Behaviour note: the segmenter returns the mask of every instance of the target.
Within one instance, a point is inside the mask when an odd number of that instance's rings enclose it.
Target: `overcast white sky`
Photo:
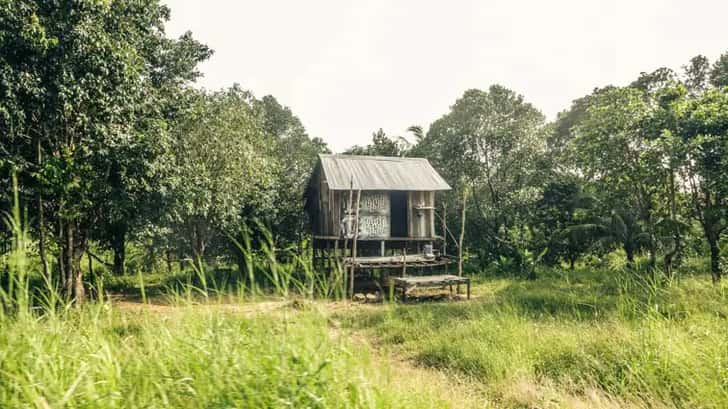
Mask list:
[[[665,66],[678,69],[694,55],[703,54],[713,60],[728,49],[728,0],[656,0],[430,1],[362,0],[300,1],[166,0],[173,13],[166,31],[174,37],[190,29],[196,38],[216,50],[214,56],[200,67],[204,75],[199,85],[212,90],[238,83],[259,97],[271,94],[294,111],[312,136],[320,136],[337,152],[355,144],[367,144],[373,131],[381,127],[390,135],[403,135],[410,124],[427,127],[444,113],[467,88],[485,89],[496,82],[515,90],[551,118],[597,86],[627,84],[641,72]]]

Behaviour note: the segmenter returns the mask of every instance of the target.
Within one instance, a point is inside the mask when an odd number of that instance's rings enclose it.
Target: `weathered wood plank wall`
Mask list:
[[[392,217],[390,196],[388,191],[363,191],[361,195],[360,224],[360,240],[371,240],[391,238]],[[341,222],[346,215],[348,191],[334,191],[329,189],[322,175],[318,176],[317,187],[318,195],[313,199],[319,202],[312,207],[318,211],[313,218],[314,235],[331,236],[339,236]],[[408,192],[407,205],[407,214],[408,238],[424,238],[435,237],[435,192]]]

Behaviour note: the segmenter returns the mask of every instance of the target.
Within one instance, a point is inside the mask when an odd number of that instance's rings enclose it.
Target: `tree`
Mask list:
[[[552,263],[562,259],[568,261],[572,270],[577,259],[591,247],[594,240],[588,229],[574,228],[588,222],[590,218],[588,211],[594,203],[593,198],[583,192],[580,184],[573,178],[564,178],[551,180],[544,189],[542,196],[537,203],[534,218],[532,222],[532,229],[543,238],[543,243],[535,249],[540,253],[545,247],[547,250],[544,260]]]
[[[509,228],[522,233],[534,206],[540,195],[539,190],[544,174],[542,168],[545,150],[545,137],[544,116],[521,96],[501,86],[493,85],[488,91],[468,90],[455,103],[447,114],[433,123],[424,139],[415,149],[426,154],[434,165],[453,186],[469,186],[471,190],[470,201],[472,208],[468,235],[480,250],[483,260],[492,260],[500,254],[517,254],[517,245],[509,238]],[[448,208],[458,209],[454,204]]]
[[[574,137],[572,128],[581,121],[589,104],[589,99],[590,95],[574,100],[570,108],[561,112],[559,112],[552,128],[552,132],[547,137],[547,148],[550,156],[553,157],[556,166],[562,166],[564,157],[565,151]],[[595,89],[594,93],[598,92]]]
[[[80,303],[85,297],[80,261],[87,247],[92,228],[100,218],[99,209],[109,208],[107,187],[113,183],[112,170],[121,168],[118,155],[142,155],[146,160],[137,161],[135,171],[142,175],[153,172],[153,160],[160,152],[154,142],[165,136],[165,117],[160,111],[157,79],[175,71],[161,68],[177,63],[194,68],[197,58],[179,58],[185,53],[171,52],[169,40],[164,39],[163,25],[170,11],[156,0],[130,1],[61,0],[57,1],[5,0],[0,3],[0,20],[4,24],[0,48],[0,130],[3,134],[0,151],[12,158],[4,163],[20,172],[26,196],[39,197],[38,208],[51,211],[47,226],[52,226],[59,248],[58,261],[66,295]],[[177,81],[184,82],[190,76],[180,75]]]
[[[271,231],[275,233],[275,238],[280,246],[301,240],[301,235],[305,230],[306,217],[302,200],[305,188],[319,154],[330,152],[325,142],[319,138],[310,138],[299,118],[295,116],[289,108],[282,106],[273,96],[269,95],[254,103],[261,110],[264,118],[264,128],[267,134],[272,136],[276,142],[274,152],[275,159],[278,164],[277,168],[279,172],[275,175],[275,207],[265,214],[261,214],[260,209],[247,208],[244,211],[248,224],[255,218],[266,221]]]
[[[658,90],[675,83],[677,80],[677,74],[671,69],[666,67],[662,67],[650,73],[642,72],[636,81],[629,85],[632,88],[638,89],[644,92],[647,97],[652,93]]]
[[[663,245],[663,258],[666,272],[671,276],[674,266],[681,262],[684,245],[683,236],[688,227],[686,213],[680,210],[684,207],[684,196],[680,186],[681,174],[686,160],[685,145],[679,136],[680,131],[679,118],[682,104],[686,97],[692,93],[700,91],[699,78],[689,76],[685,78],[691,81],[695,88],[691,91],[684,85],[680,83],[666,83],[645,96],[649,102],[651,109],[644,126],[646,135],[653,144],[660,159],[657,168],[665,177],[661,180],[656,180],[659,195],[665,198],[656,202],[654,212],[657,216],[655,227],[658,243]],[[697,57],[692,60],[695,70],[699,70],[700,61]],[[701,74],[693,72],[697,77]]]
[[[408,133],[409,132],[414,136],[415,140],[415,145],[419,144],[423,141],[425,137],[425,133],[423,128],[422,127],[422,126],[417,125],[413,125],[407,128]]]
[[[126,244],[128,237],[151,225],[159,224],[159,219],[164,216],[169,200],[165,184],[170,171],[164,159],[171,147],[168,132],[150,133],[145,130],[143,121],[138,132],[151,137],[139,139],[135,144],[120,147],[110,155],[109,176],[104,192],[103,206],[98,207],[95,226],[92,237],[113,251],[113,271],[117,274],[125,273]],[[187,87],[189,83],[196,80],[200,75],[196,68],[197,64],[208,58],[212,52],[208,47],[194,40],[189,32],[176,39],[165,38],[161,26],[156,36],[138,44],[138,48],[144,52],[151,78],[151,85],[147,91],[154,104],[155,114],[167,125],[191,104]],[[125,14],[134,15],[133,9],[141,4],[119,5],[133,8]]]
[[[694,57],[690,60],[689,64],[683,67],[683,76],[684,78],[683,83],[693,96],[700,95],[706,90],[709,82],[710,68],[710,63],[706,56],[699,55]]]
[[[709,76],[711,85],[717,88],[728,86],[728,53],[723,53],[714,63],[711,69]]]
[[[345,154],[372,156],[389,156],[396,157],[407,156],[410,145],[406,139],[402,137],[389,138],[384,132],[381,128],[372,134],[372,143],[364,147],[359,146],[355,146],[346,151]]]
[[[722,273],[720,264],[721,256],[719,241],[728,228],[728,156],[728,89],[714,89],[708,91],[699,98],[688,101],[683,119],[684,135],[689,147],[687,166],[687,174],[694,215],[700,223],[710,250],[711,272],[714,282],[721,281]]]
[[[255,208],[271,208],[274,199],[273,178],[277,171],[275,162],[272,158],[273,140],[264,130],[262,118],[253,106],[254,102],[252,95],[236,86],[230,89],[210,94],[199,94],[191,112],[179,121],[173,129],[174,137],[172,172],[172,189],[174,196],[174,219],[177,231],[186,236],[192,255],[203,260],[207,248],[213,239],[220,238],[226,241],[225,235],[235,233],[241,219],[241,209],[247,206]]]
[[[595,96],[586,112],[584,119],[576,128],[575,149],[575,161],[588,181],[596,185],[598,190],[602,191],[606,203],[615,210],[633,208],[649,237],[647,246],[650,253],[650,266],[655,267],[657,248],[655,210],[657,200],[664,178],[664,172],[662,166],[662,152],[658,144],[650,138],[645,125],[651,111],[650,105],[644,97],[644,91],[631,87],[611,89]]]

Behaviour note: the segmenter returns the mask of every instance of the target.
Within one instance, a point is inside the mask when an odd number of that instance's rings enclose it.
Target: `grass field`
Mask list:
[[[222,296],[204,298],[195,292],[168,292],[156,276],[145,278],[145,302],[141,299],[138,277],[109,287],[126,289],[125,296],[76,308],[48,309],[24,312],[5,310],[0,318],[0,407],[77,408],[181,407],[186,408],[269,407],[586,407],[728,407],[728,287],[711,285],[707,276],[686,277],[656,287],[630,275],[594,270],[544,270],[535,282],[478,275],[471,301],[365,304],[297,298]]]
[[[484,279],[476,288],[477,299],[471,302],[439,303],[362,311],[344,316],[348,326],[365,332],[388,348],[422,366],[462,375],[482,385],[489,401],[499,407],[728,407],[728,293],[725,286],[716,289],[707,277],[685,278],[679,283],[658,287],[645,285],[641,280],[613,276],[606,272],[581,271],[573,273],[552,271],[535,281],[515,281],[508,279]]]
[[[283,304],[269,311],[258,311],[250,306],[176,306],[165,308],[138,308],[101,304],[38,319],[3,319],[0,335],[0,408],[38,407],[107,408],[173,407],[177,408],[282,407],[438,407],[437,399],[418,394],[396,393],[386,386],[386,377],[381,368],[371,363],[368,350],[350,342],[347,337],[333,337],[324,314],[313,310],[301,311]]]

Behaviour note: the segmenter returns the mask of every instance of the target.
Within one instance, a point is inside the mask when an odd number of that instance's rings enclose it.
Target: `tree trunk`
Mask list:
[[[572,270],[573,271],[575,267],[575,259],[572,257],[571,256],[569,260],[570,264],[570,270]]]
[[[202,232],[203,228],[199,223],[195,223],[193,230],[193,244],[192,242],[193,255],[197,260],[194,261],[201,263],[204,256],[206,245]]]
[[[42,272],[45,277],[49,277],[48,269],[48,265],[46,256],[45,237],[45,230],[44,226],[45,220],[44,221],[43,201],[41,193],[39,191],[38,196],[38,230],[39,238],[38,247],[40,260],[41,262]]]
[[[58,247],[57,264],[59,271],[59,275],[61,283],[62,288],[65,288],[65,281],[66,277],[65,270],[65,249],[64,239],[65,235],[62,222],[60,219],[58,222],[58,229],[57,233]]]
[[[81,261],[83,253],[82,246],[79,245],[75,250],[74,248],[72,272],[73,276],[73,291],[72,296],[78,306],[84,303],[86,295],[83,283],[83,273],[81,267]]]
[[[721,281],[720,254],[720,249],[718,245],[718,238],[711,235],[706,235],[709,243],[710,253],[710,258],[711,272],[713,283],[716,284]]]
[[[73,258],[73,249],[74,245],[73,238],[73,231],[72,222],[66,222],[64,226],[64,233],[61,237],[64,242],[64,250],[63,252],[64,256],[62,261],[63,265],[63,270],[65,274],[64,279],[64,293],[68,299],[73,299],[73,279],[74,275],[72,270]]]
[[[634,253],[633,251],[630,247],[626,246],[624,248],[626,254],[627,262],[628,267],[630,268],[634,267]]]
[[[679,266],[682,254],[682,241],[680,229],[674,225],[673,240],[673,247],[670,252],[666,253],[664,257],[665,267],[667,273],[669,277],[673,277],[673,266]],[[670,217],[673,222],[677,222],[677,205],[675,175],[675,170],[671,168],[669,175],[669,191],[670,213]]]
[[[179,272],[183,272],[184,270],[184,255],[182,252],[178,252],[177,255],[178,259],[177,257],[178,262]]]
[[[111,246],[114,253],[113,266],[112,270],[115,275],[124,275],[126,271],[125,266],[125,242],[127,231],[127,227],[125,223],[117,223],[112,226],[112,231]]]
[[[81,259],[86,248],[86,242],[84,237],[79,232],[75,221],[66,221],[65,225],[64,234],[62,237],[63,247],[62,269],[65,273],[64,284],[64,293],[68,300],[74,300],[77,305],[85,303],[85,290],[83,284],[83,276],[81,266]]]
[[[101,298],[100,288],[96,287],[98,283],[94,272],[93,263],[93,258],[87,249],[88,273],[88,280],[91,284],[91,293],[89,296],[93,299],[97,299]]]
[[[173,272],[172,259],[171,252],[168,248],[165,252],[165,256],[167,269],[168,274],[172,274]]]
[[[650,237],[649,260],[649,271],[651,275],[653,281],[656,280],[656,274],[657,252],[654,235],[651,234]]]
[[[48,272],[48,266],[46,257],[45,240],[45,225],[42,192],[40,179],[38,183],[37,203],[38,207],[38,214],[39,254],[43,274],[45,277],[49,277]],[[37,143],[37,160],[39,169],[41,168],[42,164],[41,144],[39,139]]]

